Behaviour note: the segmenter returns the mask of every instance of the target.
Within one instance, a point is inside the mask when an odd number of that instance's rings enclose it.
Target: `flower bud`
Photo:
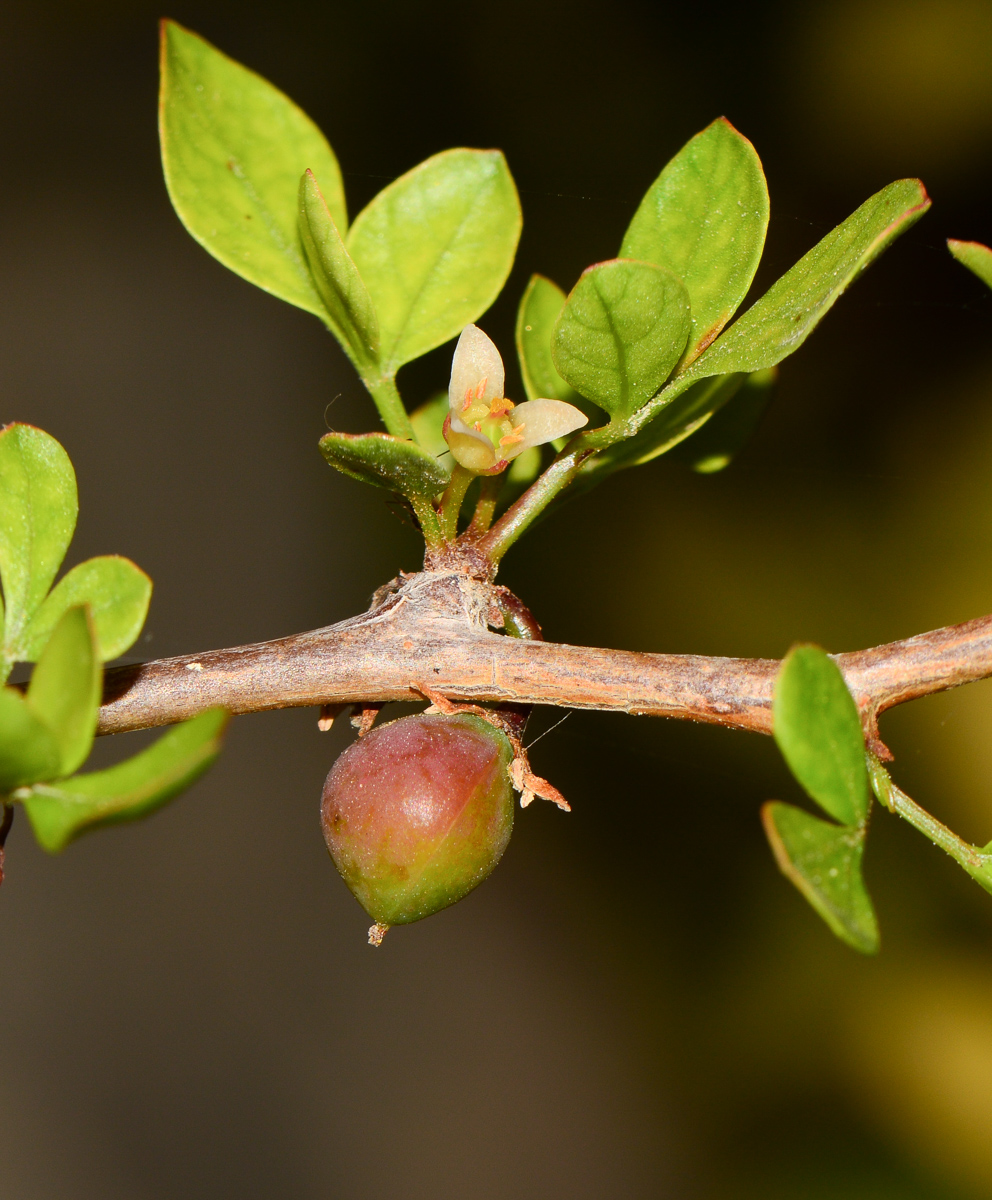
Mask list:
[[[414,922],[458,901],[487,877],[500,859],[512,832],[514,803],[508,768],[514,754],[508,738],[481,718],[467,713],[451,716],[421,714],[400,719],[373,730],[343,752],[327,776],[322,795],[321,816],[323,834],[335,866],[357,899],[379,927]]]

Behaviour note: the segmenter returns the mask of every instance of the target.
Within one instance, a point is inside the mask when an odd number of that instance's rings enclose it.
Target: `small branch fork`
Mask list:
[[[328,627],[263,643],[108,669],[98,731],[107,734],[168,725],[220,704],[237,714],[301,706],[321,706],[326,717],[344,705],[371,705],[422,699],[425,688],[450,700],[595,709],[693,720],[762,733],[771,733],[771,699],[779,661],[633,652],[558,644],[497,634],[515,600],[507,591],[458,571],[427,571],[402,576],[378,591],[368,612]],[[835,656],[862,714],[869,747],[881,760],[892,758],[878,735],[877,716],[895,705],[992,675],[992,615],[881,646]]]

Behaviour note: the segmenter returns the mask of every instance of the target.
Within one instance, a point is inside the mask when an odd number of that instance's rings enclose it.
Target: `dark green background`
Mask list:
[[[877,814],[865,863],[883,927],[883,957],[866,962],[838,944],[775,869],[756,815],[765,798],[799,798],[769,739],[643,719],[576,714],[534,748],[534,764],[572,799],[571,816],[538,803],[523,814],[500,870],[466,902],[369,950],[365,919],[328,862],[316,820],[321,781],[346,734],[319,735],[312,710],[239,719],[214,773],[153,821],[88,837],[49,860],[16,822],[0,902],[0,1196],[5,1200],[207,1199],[642,1200],[723,1197],[907,1200],[992,1196],[992,900],[894,817]],[[534,269],[569,287],[586,264],[613,255],[642,191],[686,138],[722,112],[757,144],[773,201],[764,285],[873,191],[899,175],[922,175],[935,207],[844,299],[793,361],[755,442],[724,475],[704,479],[666,461],[616,479],[543,525],[508,558],[502,579],[531,603],[551,639],[651,650],[778,656],[800,638],[847,650],[975,616],[992,608],[992,297],[946,255],[945,236],[992,241],[992,8],[979,0],[697,6],[662,3],[331,3],[185,3],[168,13],[275,81],[320,121],[341,158],[352,213],[397,173],[451,144],[504,148],[522,194],[526,228],[511,285],[482,323],[508,354],[516,299]],[[0,419],[35,422],[62,440],[78,468],[83,516],[69,564],[94,553],[125,552],[157,583],[141,656],[162,656],[277,636],[349,616],[398,568],[417,566],[416,537],[373,491],[329,471],[315,445],[326,428],[372,428],[372,406],[319,323],[230,276],[191,241],[170,211],[157,163],[155,7],[110,3],[4,5],[0,51]],[[992,838],[989,774],[992,690],[982,685],[886,717],[899,782],[972,840]],[[415,401],[446,382],[447,349],[408,369],[404,390]],[[99,762],[136,740],[99,746]]]

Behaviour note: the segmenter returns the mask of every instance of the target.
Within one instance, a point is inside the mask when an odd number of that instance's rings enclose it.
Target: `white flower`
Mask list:
[[[449,388],[449,413],[444,425],[444,435],[454,458],[461,466],[477,474],[496,474],[505,469],[511,460],[528,448],[546,443],[575,431],[587,423],[588,418],[575,406],[553,399],[537,399],[516,405],[504,397],[504,368],[500,354],[491,339],[475,325],[468,325],[461,333],[454,353]]]

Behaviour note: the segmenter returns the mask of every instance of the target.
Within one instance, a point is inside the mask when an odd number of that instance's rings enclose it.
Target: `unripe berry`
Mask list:
[[[450,716],[420,714],[399,719],[373,730],[342,753],[328,774],[322,794],[321,818],[324,837],[338,872],[378,926],[411,923],[458,901],[487,877],[500,859],[512,831],[514,804],[508,769],[514,753],[507,738],[482,718],[469,714]]]

